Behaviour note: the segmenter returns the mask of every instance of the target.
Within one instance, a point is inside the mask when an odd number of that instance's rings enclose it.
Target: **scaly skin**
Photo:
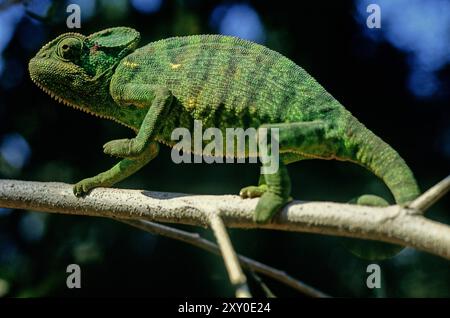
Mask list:
[[[137,134],[135,138],[110,141],[104,145],[104,153],[123,158],[115,167],[92,178],[82,180],[74,186],[74,193],[80,197],[96,186],[111,186],[134,173],[157,155],[159,143],[175,146],[170,136],[174,128],[183,127],[193,130],[193,120],[202,120],[203,127],[232,128],[264,127],[280,129],[279,143],[281,158],[278,173],[261,175],[260,185],[241,189],[241,197],[260,197],[255,213],[255,222],[268,222],[290,199],[290,181],[285,164],[306,159],[333,159],[353,162],[366,167],[386,183],[398,204],[404,204],[419,196],[419,190],[411,171],[396,151],[366,128],[304,70],[285,57],[263,46],[233,37],[214,35],[201,35],[171,38],[151,43],[138,49],[139,33],[131,28],[119,27],[105,30],[86,36],[74,33],[63,34],[43,47],[30,62],[29,67],[32,80],[45,91],[68,105],[97,116],[113,120],[133,129]],[[367,196],[358,202],[364,204],[379,204],[379,200]]]

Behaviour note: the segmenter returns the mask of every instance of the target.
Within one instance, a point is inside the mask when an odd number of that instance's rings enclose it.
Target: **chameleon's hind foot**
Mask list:
[[[259,200],[255,210],[254,219],[255,222],[261,224],[269,222],[275,214],[289,202],[292,198],[284,198],[272,192],[268,191],[263,194]]]
[[[97,182],[96,182],[94,178],[86,178],[77,183],[73,186],[73,192],[75,196],[80,197],[81,197],[85,195],[91,190],[94,188],[99,186]]]
[[[266,192],[268,188],[266,184],[261,184],[263,185],[255,186],[249,186],[241,189],[239,193],[240,197],[244,199],[247,198],[253,198],[260,197]]]

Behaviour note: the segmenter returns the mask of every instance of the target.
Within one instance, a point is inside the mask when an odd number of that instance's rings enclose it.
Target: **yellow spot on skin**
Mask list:
[[[176,64],[170,63],[171,68],[173,69],[177,69],[182,65],[180,64]]]
[[[124,65],[131,68],[135,68],[139,66],[137,63],[132,62],[128,61],[124,61]]]
[[[187,101],[186,105],[188,109],[191,109],[195,108],[196,104],[196,99],[194,98],[189,98]]]

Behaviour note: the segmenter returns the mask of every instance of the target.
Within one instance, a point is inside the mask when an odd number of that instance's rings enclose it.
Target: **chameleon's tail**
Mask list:
[[[393,195],[397,204],[404,204],[413,200],[421,194],[412,172],[408,166],[398,153],[390,146],[363,125],[352,116],[347,125],[346,129],[348,141],[354,146],[353,158],[352,159],[368,169],[383,180]]]
[[[350,159],[357,162],[371,171],[376,175],[383,180],[392,193],[397,204],[404,204],[413,200],[419,196],[420,192],[414,177],[411,171],[405,162],[395,150],[359,122],[356,118],[350,116],[345,129],[346,133],[346,143],[350,152]],[[402,250],[401,246],[380,242],[370,241],[370,242],[354,239],[343,239],[344,245],[353,253],[363,258],[371,260],[379,260],[392,257]],[[372,195],[363,195],[349,202],[365,205],[378,206],[384,206],[389,205],[387,201],[380,197]]]

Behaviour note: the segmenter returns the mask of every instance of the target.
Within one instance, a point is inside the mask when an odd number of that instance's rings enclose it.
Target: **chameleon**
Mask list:
[[[261,174],[257,185],[245,187],[239,192],[242,198],[259,198],[254,213],[254,221],[260,223],[270,222],[280,209],[290,201],[291,183],[286,165],[298,161],[312,159],[349,161],[364,167],[382,180],[390,190],[397,204],[404,205],[418,197],[420,192],[412,172],[400,155],[389,145],[362,124],[312,77],[302,68],[281,54],[257,43],[226,35],[195,35],[162,39],[138,48],[141,33],[129,27],[113,27],[86,36],[78,33],[64,33],[43,46],[29,62],[30,77],[35,84],[59,102],[98,117],[112,120],[132,129],[136,134],[134,138],[111,140],[103,146],[104,153],[121,159],[110,169],[95,176],[82,180],[73,186],[75,196],[84,196],[95,187],[110,187],[136,172],[157,156],[160,145],[175,146],[170,134],[177,126],[192,130],[194,120],[201,120],[204,128],[215,127],[223,131],[230,127],[278,128],[279,168],[275,173]],[[387,201],[375,195],[362,195],[351,202],[368,205],[388,205]]]

